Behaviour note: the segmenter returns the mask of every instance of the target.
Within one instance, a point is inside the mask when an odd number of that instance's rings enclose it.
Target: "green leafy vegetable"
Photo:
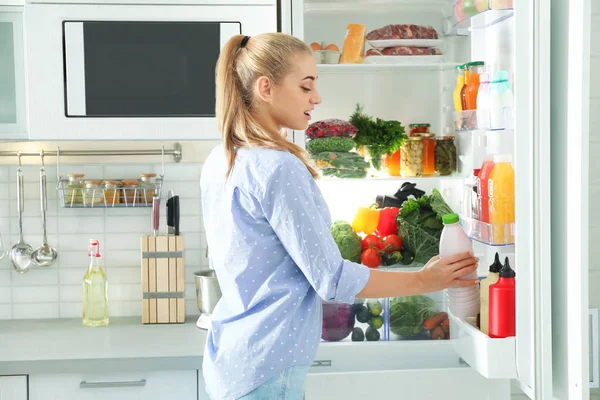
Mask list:
[[[438,307],[434,300],[424,295],[417,295],[413,296],[392,298],[390,301],[390,329],[392,333],[399,336],[408,337],[416,336],[424,330],[423,324],[425,320],[430,318],[438,312]]]
[[[442,216],[453,212],[437,189],[433,189],[431,195],[427,196],[423,196],[418,199],[409,199],[404,202],[397,217],[398,227],[398,231],[403,240],[404,246],[414,254],[414,261],[421,264],[425,264],[433,257],[439,254],[439,245],[441,234],[443,229]]]
[[[381,167],[381,157],[386,154],[390,156],[400,148],[406,138],[405,130],[399,121],[391,120],[383,120],[379,118],[374,119],[363,113],[362,107],[357,103],[356,111],[351,115],[349,122],[357,128],[357,132],[354,138],[357,147],[365,147],[368,149],[373,167],[380,171]]]

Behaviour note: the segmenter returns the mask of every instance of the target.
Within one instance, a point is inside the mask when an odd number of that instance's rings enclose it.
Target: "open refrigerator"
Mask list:
[[[443,55],[432,57],[400,57],[391,62],[340,64],[319,64],[317,87],[324,101],[312,113],[312,122],[332,118],[348,120],[358,102],[373,117],[400,121],[405,127],[412,123],[428,122],[437,136],[454,136],[458,153],[458,171],[450,176],[408,178],[392,177],[381,174],[363,179],[321,179],[319,185],[329,205],[333,220],[351,221],[358,206],[371,205],[376,196],[393,193],[407,180],[428,194],[436,187],[454,211],[460,211],[464,187],[472,182],[472,173],[488,155],[510,154],[515,172],[515,224],[510,227],[512,237],[501,244],[482,239],[481,232],[491,228],[470,218],[462,218],[461,224],[474,240],[475,253],[480,259],[478,274],[483,278],[497,251],[503,261],[506,256],[516,273],[516,337],[491,339],[466,320],[450,316],[450,340],[393,340],[388,333],[382,341],[356,343],[349,340],[322,344],[307,381],[306,399],[356,399],[368,396],[379,398],[431,399],[437,396],[465,399],[509,399],[517,386],[531,399],[552,399],[552,347],[550,263],[550,187],[541,183],[550,181],[549,76],[551,59],[545,51],[550,42],[550,8],[541,1],[467,0],[288,0],[281,3],[281,29],[311,43],[335,44],[342,50],[348,24],[364,24],[367,32],[391,24],[411,24],[434,27],[440,37],[435,44]],[[453,101],[457,66],[470,61],[484,61],[487,73],[506,69],[514,94],[514,105],[505,110],[502,129],[491,129],[485,124],[466,127],[459,122],[469,116],[455,112]],[[306,142],[305,132],[294,131],[293,141],[303,147]],[[477,11],[469,15],[456,10],[469,1]],[[428,295],[445,307],[442,292]]]

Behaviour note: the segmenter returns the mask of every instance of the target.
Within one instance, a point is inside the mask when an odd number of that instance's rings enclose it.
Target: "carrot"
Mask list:
[[[444,339],[445,337],[445,333],[442,328],[441,325],[437,325],[432,329],[430,331],[432,339],[435,340]]]
[[[423,327],[428,330],[432,330],[435,326],[436,327],[442,323],[442,321],[448,318],[448,314],[445,312],[441,312],[436,314],[432,317],[424,321],[423,326]]]

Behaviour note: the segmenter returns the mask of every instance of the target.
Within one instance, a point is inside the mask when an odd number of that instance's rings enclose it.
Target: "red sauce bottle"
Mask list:
[[[516,336],[516,307],[515,284],[515,273],[510,267],[508,258],[506,258],[505,263],[499,274],[499,280],[489,288],[489,336],[492,338],[502,338]]]

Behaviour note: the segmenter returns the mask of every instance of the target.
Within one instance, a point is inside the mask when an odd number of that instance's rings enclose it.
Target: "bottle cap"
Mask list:
[[[459,222],[459,218],[457,214],[447,214],[442,217],[442,219],[444,224],[446,225],[453,224]]]
[[[93,257],[100,257],[100,252],[99,247],[100,249],[99,241],[95,239],[90,239],[88,251],[88,256],[92,256],[92,251],[94,251]]]
[[[499,277],[502,278],[514,278],[516,275],[515,271],[511,269],[510,264],[509,266],[509,261],[508,257],[506,257],[504,266],[502,268],[499,273]]]
[[[498,273],[500,272],[503,266],[499,259],[499,255],[496,251],[494,263],[489,267],[489,272]]]
[[[506,162],[508,163],[512,163],[512,155],[502,154],[500,155],[495,155],[493,159],[493,160],[495,164],[500,163]]]

